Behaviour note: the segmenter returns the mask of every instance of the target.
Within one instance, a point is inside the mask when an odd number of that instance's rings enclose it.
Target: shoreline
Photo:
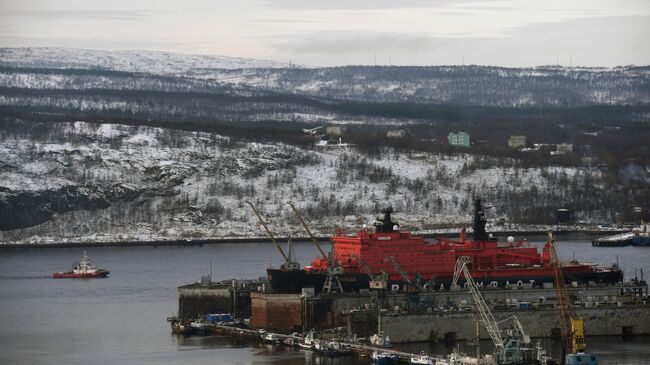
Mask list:
[[[226,237],[224,238],[172,240],[124,241],[84,242],[46,243],[0,243],[0,250],[17,249],[62,248],[81,248],[108,247],[173,246],[189,247],[216,244],[245,243],[273,243],[268,237]],[[554,230],[553,232],[556,237],[564,239],[591,239],[597,236],[602,236],[610,234],[619,233],[625,230],[619,229],[598,230],[594,229],[569,229],[565,230]],[[514,230],[490,232],[496,237],[501,237],[514,236],[519,239],[528,236],[546,236],[547,230],[532,229],[530,230]],[[459,237],[459,232],[428,232],[416,234],[428,239],[439,237],[450,238]],[[307,236],[292,237],[294,242],[309,242],[310,238]],[[320,242],[329,241],[330,236],[315,236]],[[276,241],[280,243],[285,243],[289,237],[276,237]]]

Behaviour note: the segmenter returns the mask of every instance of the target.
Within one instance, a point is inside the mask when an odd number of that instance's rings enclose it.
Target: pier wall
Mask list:
[[[464,313],[416,314],[406,314],[395,316],[382,316],[382,326],[386,334],[395,342],[443,341],[447,339],[474,339],[476,330],[475,315],[471,312]],[[577,311],[585,321],[585,333],[590,336],[601,335],[650,335],[650,306],[640,306],[638,307],[584,308]],[[560,330],[559,317],[556,308],[530,311],[494,311],[495,320],[500,321],[516,315],[529,335],[533,337],[553,337],[558,335]],[[481,324],[480,329],[480,335],[482,339],[489,339],[489,335]]]
[[[240,318],[248,318],[251,314],[251,307],[250,290],[234,286],[189,284],[178,288],[179,296],[179,306],[178,317],[183,320],[201,318],[210,313],[231,313]]]
[[[301,294],[282,294],[260,293],[251,293],[251,300],[252,304],[250,322],[253,329],[266,329],[272,331],[284,333],[299,332],[303,330],[303,314]]]

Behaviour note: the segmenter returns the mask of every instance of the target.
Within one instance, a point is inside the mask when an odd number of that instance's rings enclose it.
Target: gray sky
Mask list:
[[[312,65],[374,64],[386,64],[411,65],[461,64],[484,64],[508,66],[528,66],[560,63],[566,65],[605,66],[650,64],[650,0],[480,0],[320,0],[156,1],[26,0],[12,1],[0,0],[0,47],[46,46],[103,49],[141,49],[270,59]]]

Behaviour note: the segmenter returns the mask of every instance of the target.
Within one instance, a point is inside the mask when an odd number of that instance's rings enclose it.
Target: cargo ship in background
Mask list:
[[[592,245],[595,247],[619,247],[631,245],[634,246],[641,246],[650,247],[650,233],[646,224],[642,222],[641,226],[630,231],[613,235],[598,238],[592,241]]]
[[[64,272],[57,272],[53,273],[52,278],[106,278],[110,273],[110,271],[98,268],[92,265],[90,260],[87,255],[85,250],[81,261],[74,264],[70,271]]]
[[[398,223],[391,219],[392,208],[382,210],[384,216],[374,224],[374,233],[365,227],[352,236],[339,231],[330,238],[333,246],[329,257],[318,257],[303,269],[269,268],[267,272],[273,290],[282,293],[300,292],[303,288],[312,287],[318,292],[322,291],[328,275],[336,275],[344,291],[356,291],[369,288],[374,278],[385,275],[387,290],[401,290],[414,283],[426,290],[449,290],[458,256],[467,256],[471,258],[469,269],[474,280],[481,286],[501,287],[508,286],[540,287],[554,282],[554,274],[551,262],[550,242],[547,242],[540,253],[537,246],[526,241],[516,241],[510,237],[507,242],[499,242],[485,231],[486,221],[480,199],[476,199],[474,212],[473,237],[469,238],[464,227],[457,239],[439,238],[429,242],[419,235],[401,231]],[[600,268],[591,263],[582,263],[575,261],[563,264],[564,276],[568,282],[604,284],[623,282],[623,273],[618,267]]]

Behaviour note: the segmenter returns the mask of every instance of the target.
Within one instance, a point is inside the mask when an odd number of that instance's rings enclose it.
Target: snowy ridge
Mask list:
[[[118,71],[139,72],[161,75],[180,75],[191,76],[208,75],[216,69],[287,68],[289,64],[275,61],[233,57],[186,54],[153,51],[131,50],[116,51],[90,50],[66,48],[47,48],[0,48],[0,65],[15,67],[101,69]]]
[[[9,67],[0,73],[0,87],[74,89],[102,89],[180,91],[241,90],[250,90],[349,100],[377,102],[403,102],[463,104],[484,106],[527,107],[537,105],[564,107],[588,106],[596,104],[611,105],[637,105],[650,103],[650,92],[646,86],[650,76],[650,67],[585,68],[545,67],[523,68],[507,68],[488,66],[376,66],[352,66],[321,68],[295,67],[289,64],[264,60],[144,51],[105,51],[53,48],[0,48],[0,66]],[[106,70],[134,72],[138,75],[106,74]],[[78,72],[80,68],[97,72]],[[43,73],[43,69],[58,69]],[[162,75],[170,79],[159,80]]]

